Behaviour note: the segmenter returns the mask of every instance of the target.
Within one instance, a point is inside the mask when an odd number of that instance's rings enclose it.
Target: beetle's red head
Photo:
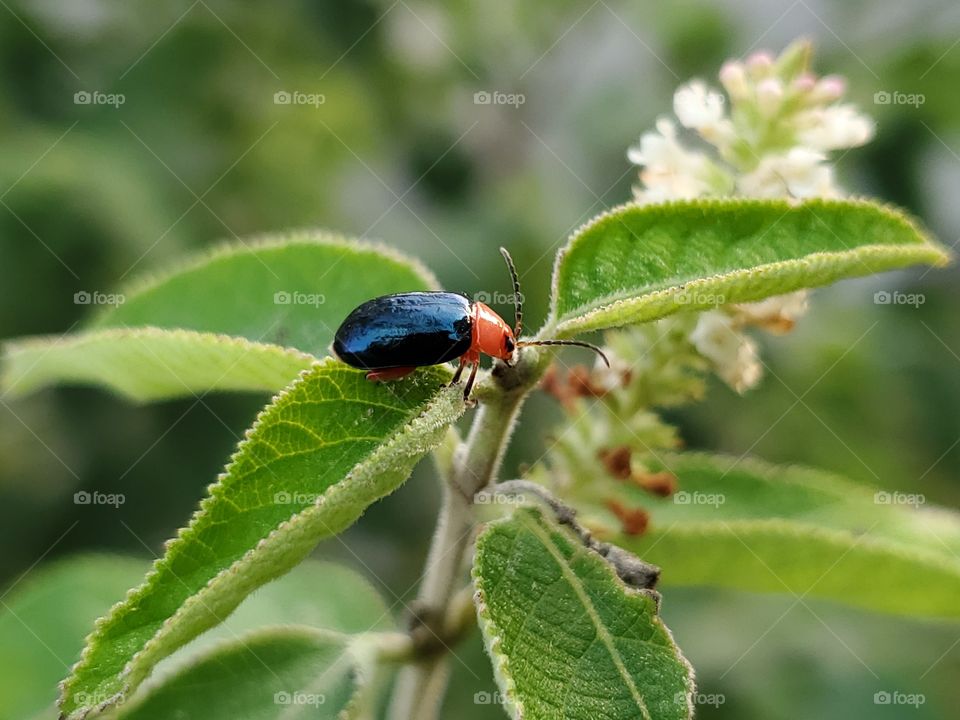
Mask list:
[[[507,323],[495,312],[485,304],[481,302],[476,302],[473,333],[473,348],[481,353],[509,362],[512,358],[516,345],[516,339],[513,331]]]
[[[588,348],[597,353],[609,367],[609,361],[601,349],[592,344],[570,340],[541,340],[519,341],[518,338],[522,331],[522,297],[520,290],[519,278],[511,257],[504,247],[499,249],[508,266],[513,284],[516,322],[514,328],[510,327],[501,317],[485,304],[478,301],[474,303],[474,317],[471,346],[465,357],[469,362],[478,363],[480,354],[486,354],[510,364],[517,348],[527,346],[571,345]]]

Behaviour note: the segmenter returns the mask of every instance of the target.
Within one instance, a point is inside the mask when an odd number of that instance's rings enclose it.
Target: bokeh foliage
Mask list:
[[[948,246],[959,238],[960,100],[953,85],[960,70],[960,18],[939,3],[765,3],[761,10],[745,4],[525,3],[520,6],[414,2],[281,2],[266,8],[219,2],[137,5],[47,0],[0,7],[0,337],[63,332],[91,309],[73,302],[76,291],[109,291],[139,271],[160,269],[188,249],[288,227],[317,226],[379,239],[424,259],[447,287],[470,292],[507,288],[495,247],[506,243],[523,271],[531,328],[545,315],[550,256],[569,230],[599,210],[627,199],[633,177],[623,150],[669,106],[673,86],[695,74],[711,75],[723,60],[757,45],[778,49],[803,32],[818,44],[819,70],[847,74],[853,98],[879,118],[877,140],[843,158],[838,168],[848,187],[903,205],[922,218]],[[767,343],[768,380],[745,399],[714,384],[705,404],[678,417],[688,446],[821,466],[892,489],[911,489],[943,504],[960,505],[960,398],[957,269],[927,273],[923,270],[848,283],[815,294],[812,312],[793,335]],[[76,551],[105,548],[148,559],[188,514],[265,398],[212,396],[137,408],[93,390],[62,389],[0,407],[0,569],[9,586],[42,555],[44,563]],[[873,717],[875,706],[852,702],[882,687],[920,688],[929,698],[918,719],[956,705],[960,652],[953,650],[925,674],[956,638],[939,627],[861,617],[825,604],[812,604],[843,642],[801,608],[727,671],[759,635],[750,614],[774,621],[791,603],[684,591],[673,596],[665,612],[707,690],[727,693],[725,706],[701,708],[703,717],[818,717],[818,709],[843,707],[849,717]],[[386,583],[388,599],[410,593],[431,527],[436,490],[424,474],[396,497],[372,509],[361,526],[323,553],[356,561],[353,551]],[[478,663],[480,682],[458,664],[453,694],[466,700],[459,717],[489,717],[492,709],[469,701],[487,683],[484,657],[464,651]],[[125,493],[128,502],[119,509],[74,506],[71,495],[82,487]],[[897,288],[926,295],[919,307],[873,305],[874,292]],[[473,105],[473,92],[523,92],[527,101],[518,108]],[[125,94],[122,107],[74,105],[74,92],[94,89]],[[326,95],[320,107],[274,105],[274,92],[294,89]],[[921,106],[873,104],[875,91],[923,93]],[[541,440],[533,433],[512,448],[507,467],[531,460]],[[550,427],[558,410],[546,399],[529,406],[530,424]],[[383,546],[397,535],[408,539],[403,546]]]

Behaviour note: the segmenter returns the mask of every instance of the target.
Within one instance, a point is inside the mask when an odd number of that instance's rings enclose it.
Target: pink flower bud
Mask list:
[[[745,68],[742,63],[734,60],[729,60],[723,64],[719,73],[719,78],[724,88],[732,99],[742,99],[747,96],[749,91]]]
[[[846,80],[842,77],[838,75],[828,75],[823,78],[817,83],[816,92],[817,99],[823,102],[831,102],[839,99],[846,93]]]
[[[746,62],[748,70],[752,76],[757,78],[767,76],[774,63],[774,57],[767,51],[759,51],[749,56]]]
[[[758,83],[756,93],[758,106],[763,114],[769,116],[774,114],[779,110],[783,96],[783,89],[782,84],[777,78],[768,78]]]
[[[794,80],[792,84],[793,89],[801,93],[807,93],[814,89],[816,85],[816,79],[814,75],[810,73],[803,73]]]

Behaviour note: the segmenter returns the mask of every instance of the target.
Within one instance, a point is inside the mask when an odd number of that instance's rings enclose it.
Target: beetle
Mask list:
[[[458,383],[466,366],[472,367],[464,391],[464,399],[468,400],[478,371],[481,355],[489,355],[510,365],[516,351],[520,347],[538,345],[569,345],[593,349],[609,367],[609,360],[598,347],[584,342],[563,340],[519,341],[522,328],[522,303],[518,273],[509,252],[501,246],[500,251],[508,267],[514,287],[515,324],[512,329],[499,315],[483,302],[472,300],[463,294],[443,291],[411,292],[381,296],[363,303],[351,312],[336,331],[332,349],[335,356],[350,366],[367,371],[367,380],[384,381],[402,378],[420,367],[440,364],[459,359],[459,366],[450,385]]]

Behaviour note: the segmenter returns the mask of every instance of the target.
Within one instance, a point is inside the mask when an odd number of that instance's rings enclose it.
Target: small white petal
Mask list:
[[[757,197],[781,197],[787,194],[798,198],[815,197],[834,197],[840,192],[834,187],[832,168],[825,163],[826,157],[822,152],[803,147],[796,147],[785,153],[764,156],[754,170],[741,176],[738,180],[738,189],[743,195]]]
[[[642,135],[638,146],[631,147],[628,151],[628,158],[631,162],[642,166],[640,176],[643,186],[633,188],[636,199],[645,202],[655,202],[672,199],[687,199],[702,196],[710,191],[711,162],[701,153],[688,150],[676,140],[676,128],[670,120],[661,117],[656,124],[658,132],[649,132]]]
[[[845,104],[831,106],[813,111],[801,120],[805,128],[798,133],[798,138],[802,144],[815,149],[830,150],[860,146],[872,139],[875,129],[873,121],[868,117],[860,113],[851,105]]]
[[[699,353],[711,361],[718,376],[736,391],[741,393],[757,384],[762,375],[762,368],[759,361],[757,347],[753,340],[740,331],[729,316],[719,311],[709,311],[701,314],[690,338]]]
[[[704,127],[715,125],[724,118],[724,97],[718,92],[710,91],[702,81],[694,80],[686,85],[682,86],[674,93],[674,111],[681,124],[686,127],[699,130]]]

